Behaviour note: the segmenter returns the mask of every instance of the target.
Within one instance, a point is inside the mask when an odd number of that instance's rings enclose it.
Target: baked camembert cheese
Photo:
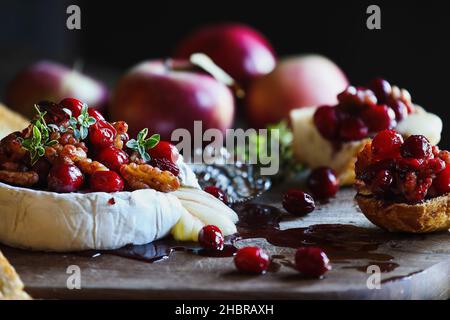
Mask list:
[[[128,127],[123,121],[108,123],[101,114],[75,99],[65,99],[58,104],[47,102],[36,105],[37,115],[28,127],[22,131],[12,133],[0,141],[0,242],[16,247],[37,250],[64,252],[92,249],[106,250],[119,248],[129,244],[145,244],[172,234],[178,240],[197,241],[198,233],[203,226],[213,224],[220,228],[225,236],[236,232],[235,224],[238,218],[235,212],[215,197],[201,190],[195,175],[172,144],[160,140],[158,135],[147,136],[148,131],[143,129],[135,139],[129,139],[127,131]]]

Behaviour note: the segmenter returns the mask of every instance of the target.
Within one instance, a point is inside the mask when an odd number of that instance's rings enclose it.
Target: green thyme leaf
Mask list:
[[[146,128],[142,130],[137,134],[137,139],[130,139],[126,144],[127,147],[139,153],[142,159],[147,162],[151,160],[151,158],[147,151],[148,150],[155,147],[159,143],[160,139],[160,134],[153,134],[150,138],[146,139],[148,133],[148,129]]]

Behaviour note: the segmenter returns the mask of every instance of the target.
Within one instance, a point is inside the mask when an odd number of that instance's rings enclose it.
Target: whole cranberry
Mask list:
[[[81,110],[83,106],[83,102],[80,101],[80,100],[72,98],[65,98],[59,103],[61,107],[61,108],[65,108],[71,111],[73,117],[77,117],[81,114]]]
[[[390,108],[394,111],[397,122],[401,121],[402,120],[408,116],[408,109],[406,105],[401,100],[390,98],[387,103]]]
[[[129,158],[128,154],[124,152],[124,151],[113,146],[109,146],[100,150],[96,156],[96,160],[100,162],[106,166],[110,169],[117,172],[119,171],[121,165],[129,163]]]
[[[122,191],[124,188],[124,182],[120,175],[113,171],[95,171],[90,178],[90,186],[93,192],[105,192],[109,193]]]
[[[361,140],[367,137],[369,131],[366,125],[361,119],[352,117],[347,119],[346,119],[341,122],[339,132],[339,136],[342,141],[354,141]]]
[[[386,103],[387,99],[390,95],[392,91],[392,88],[389,82],[382,78],[375,78],[370,82],[369,87],[375,94],[377,98],[379,103]]]
[[[159,141],[159,142],[156,146],[149,150],[148,151],[148,152],[152,158],[164,158],[169,160],[173,163],[176,163],[179,157],[179,153],[176,147],[170,143],[166,141]]]
[[[228,204],[228,199],[227,195],[224,191],[219,188],[215,186],[206,186],[204,189],[204,191],[212,195],[221,201],[226,204]]]
[[[371,189],[374,194],[377,195],[383,196],[387,194],[390,190],[390,188],[393,182],[393,178],[392,173],[388,170],[381,170],[376,173],[376,174],[372,181],[371,185]]]
[[[429,176],[437,174],[444,170],[446,167],[446,162],[439,158],[432,158],[424,161],[420,169],[422,173],[426,176]]]
[[[403,142],[402,136],[393,130],[383,130],[376,135],[372,141],[371,149],[373,156],[377,159],[384,159],[395,158],[400,155],[400,148]]]
[[[48,123],[58,124],[68,119],[68,115],[64,112],[60,105],[50,101],[42,101],[37,104],[42,112],[46,112],[45,120]]]
[[[156,167],[163,171],[168,171],[172,173],[173,175],[178,176],[180,172],[178,166],[169,160],[164,158],[151,158],[150,162],[149,163],[151,166]]]
[[[84,177],[82,173],[77,166],[70,164],[63,163],[59,163],[54,165],[49,172],[47,180],[49,189],[56,192],[65,193],[74,192],[79,190],[82,186],[84,182]]]
[[[205,225],[200,231],[198,237],[199,244],[205,249],[218,251],[223,250],[224,246],[224,237],[221,231],[217,226],[211,225]]]
[[[295,261],[296,269],[306,276],[316,277],[320,277],[326,273],[327,271],[331,270],[331,266],[329,260],[327,256],[323,250],[317,247],[302,247],[297,249],[295,256]]]
[[[238,250],[234,258],[234,262],[237,269],[241,271],[246,273],[261,274],[266,272],[270,264],[270,260],[268,254],[262,249],[258,247],[245,247]]]
[[[92,145],[97,148],[101,148],[110,146],[114,144],[115,136],[116,138],[117,133],[116,129],[108,122],[103,120],[97,120],[96,123],[89,127],[89,138]]]
[[[315,209],[315,203],[313,198],[308,194],[298,189],[290,189],[284,194],[282,202],[283,208],[290,213],[294,215],[302,216],[307,214],[311,212]]]
[[[435,191],[437,195],[444,195],[450,192],[450,167],[448,164],[445,169],[438,174],[437,176],[433,181],[433,188]]]
[[[93,108],[88,108],[88,114],[96,120],[96,121],[105,120],[104,116],[100,113],[100,112]]]
[[[412,135],[406,139],[400,149],[401,155],[406,158],[426,159],[430,157],[432,153],[432,148],[430,143],[426,137],[422,135]]]
[[[307,180],[307,185],[310,190],[315,197],[321,199],[329,198],[334,196],[338,192],[339,188],[339,181],[337,177],[335,172],[331,168],[325,167],[320,167],[313,170],[309,176]]]
[[[396,117],[394,111],[386,105],[375,105],[366,108],[362,111],[361,116],[364,122],[368,127],[370,132],[378,132],[386,129],[390,129],[396,126]]]
[[[338,129],[338,120],[336,112],[335,107],[327,106],[320,106],[314,114],[314,123],[316,127],[320,133],[323,137],[329,140],[333,140],[337,137]]]

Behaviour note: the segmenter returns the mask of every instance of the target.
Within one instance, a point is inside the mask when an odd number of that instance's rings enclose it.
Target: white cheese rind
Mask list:
[[[107,250],[119,248],[128,244],[145,244],[166,236],[179,219],[184,209],[179,201],[174,195],[153,190],[139,190],[131,192],[107,193],[75,193],[61,194],[15,187],[0,183],[0,241],[11,246],[36,250],[53,251],[75,251],[91,249]]]

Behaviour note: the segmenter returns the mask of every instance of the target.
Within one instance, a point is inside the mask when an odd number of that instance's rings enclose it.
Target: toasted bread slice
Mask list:
[[[371,195],[367,195],[357,194],[355,198],[361,210],[364,214],[371,222],[380,227],[392,232],[427,233],[446,230],[450,228],[450,198],[449,194],[431,199],[419,204],[414,205],[410,205],[403,203],[387,203],[381,200],[376,199]]]
[[[27,300],[31,298],[24,290],[24,286],[22,282],[16,272],[14,268],[10,265],[8,261],[0,251],[0,300]]]
[[[11,133],[16,131],[20,131],[24,129],[29,125],[29,121],[25,118],[19,114],[11,110],[4,106],[5,105],[0,104],[0,139],[1,139]]]

